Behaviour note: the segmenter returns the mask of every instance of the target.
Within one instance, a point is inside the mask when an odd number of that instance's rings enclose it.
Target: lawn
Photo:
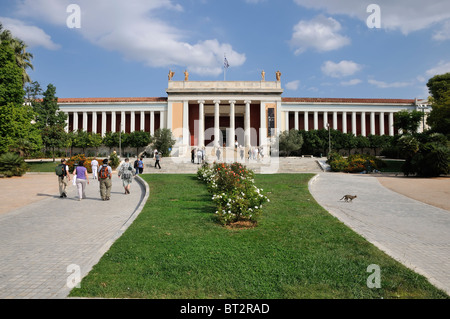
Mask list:
[[[398,263],[344,225],[317,204],[308,191],[307,182],[313,175],[305,174],[256,175],[255,182],[270,197],[270,203],[264,204],[264,211],[257,228],[237,230],[224,228],[215,219],[215,209],[205,185],[193,175],[162,175],[143,175],[150,187],[150,196],[146,206],[135,221],[93,268],[91,272],[81,281],[81,288],[72,289],[70,296],[117,298],[183,298],[192,299],[215,298],[250,299],[335,298],[447,298],[445,294],[433,286],[424,278]],[[374,264],[381,268],[381,288],[368,288],[367,280],[371,273],[367,272],[367,267]]]
[[[29,161],[31,162],[27,162],[28,168],[27,172],[55,172],[55,167],[61,163],[60,161],[55,161],[57,162],[49,161],[35,162]]]

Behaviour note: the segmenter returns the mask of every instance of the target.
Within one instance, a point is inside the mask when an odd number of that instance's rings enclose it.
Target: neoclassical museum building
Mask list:
[[[202,147],[233,147],[237,144],[246,147],[260,146],[267,151],[279,132],[292,129],[313,130],[328,128],[339,130],[345,133],[350,132],[356,135],[393,135],[397,133],[394,127],[394,114],[401,110],[417,110],[429,112],[425,101],[413,99],[381,99],[284,97],[279,73],[276,74],[276,81],[265,81],[264,75],[260,81],[189,81],[187,74],[183,82],[171,79],[174,73],[170,72],[166,97],[96,98],[59,98],[60,109],[68,115],[67,131],[81,130],[97,133],[144,131],[152,134],[160,128],[169,128],[177,142],[171,156],[188,156],[193,148]]]

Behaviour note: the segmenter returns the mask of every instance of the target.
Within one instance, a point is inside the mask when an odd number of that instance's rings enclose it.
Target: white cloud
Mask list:
[[[426,71],[426,74],[429,78],[434,76],[437,75],[444,74],[450,72],[450,62],[448,62],[440,61],[436,66]]]
[[[295,24],[291,41],[291,45],[296,48],[295,54],[299,54],[310,48],[314,49],[320,52],[335,50],[347,45],[351,42],[349,38],[338,33],[342,30],[342,28],[339,22],[332,18],[327,18],[321,15],[311,20],[307,21],[302,20],[296,26]]]
[[[367,13],[367,6],[372,3],[379,5],[381,10],[381,28],[392,30],[398,30],[405,34],[424,29],[441,22],[450,19],[450,1],[446,0],[433,0],[431,3],[423,0],[378,0],[374,2],[369,1],[351,0],[342,0],[338,1],[326,0],[293,0],[299,5],[307,8],[320,9],[324,10],[327,14],[341,14],[357,18],[365,23],[371,13]]]
[[[343,60],[338,63],[337,63],[330,61],[325,61],[321,68],[322,71],[325,75],[338,78],[352,75],[362,69],[362,66],[352,61]]]
[[[371,79],[368,80],[369,84],[371,84],[376,86],[379,88],[400,88],[407,87],[413,85],[413,83],[411,82],[396,82],[388,83],[383,81],[379,81]]]
[[[37,27],[28,25],[23,22],[19,20],[5,17],[0,17],[0,21],[3,25],[4,29],[8,30],[12,33],[13,37],[17,37],[26,43],[28,47],[37,47],[41,46],[50,50],[56,50],[60,48],[60,46],[52,41],[50,36],[41,29]]]
[[[362,82],[360,79],[351,79],[353,80],[345,81],[341,82],[341,85],[346,86],[351,86],[359,84]]]
[[[163,67],[178,66],[185,67],[192,73],[217,76],[222,72],[223,58],[225,53],[231,66],[236,67],[242,65],[246,59],[245,55],[235,51],[230,44],[220,42],[216,39],[189,40],[188,31],[172,26],[171,21],[166,21],[161,17],[169,17],[183,10],[181,6],[169,0],[136,0],[132,1],[112,0],[80,0],[76,2],[81,8],[81,28],[77,30],[88,40],[92,43],[108,50],[120,52],[127,59],[142,62],[146,65],[154,67]],[[18,10],[18,14],[29,19],[43,21],[66,27],[66,20],[69,15],[65,10],[72,0],[21,0]]]
[[[288,90],[292,90],[294,91],[298,89],[300,82],[299,80],[296,80],[289,82],[285,84],[285,88]]]
[[[449,40],[450,38],[450,21],[446,21],[443,25],[442,29],[438,31],[433,35],[433,39],[438,41],[442,41]]]

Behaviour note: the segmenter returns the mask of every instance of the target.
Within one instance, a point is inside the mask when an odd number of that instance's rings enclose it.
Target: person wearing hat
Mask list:
[[[108,159],[104,159],[103,161],[103,165],[99,167],[98,174],[98,178],[100,185],[100,192],[102,200],[110,200],[112,184],[112,179],[111,181],[112,173],[112,169],[108,164]]]

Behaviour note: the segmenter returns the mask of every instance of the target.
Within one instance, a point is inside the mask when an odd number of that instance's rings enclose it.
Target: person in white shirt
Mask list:
[[[98,162],[95,157],[91,162],[91,164],[93,176],[94,179],[98,179],[97,176],[98,166]]]

